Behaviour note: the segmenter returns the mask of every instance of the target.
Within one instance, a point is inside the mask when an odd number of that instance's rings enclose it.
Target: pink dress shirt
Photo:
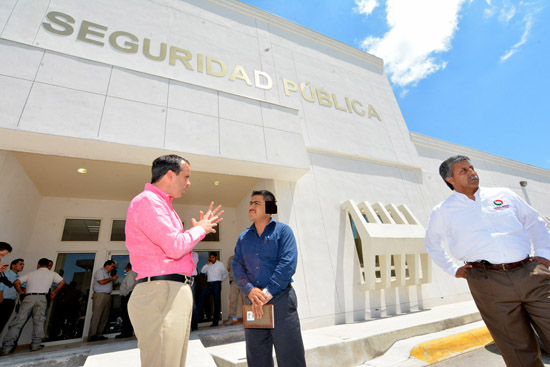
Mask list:
[[[136,196],[131,202],[128,210],[125,229],[126,237],[126,245],[128,249],[133,270],[138,273],[137,279],[159,275],[179,273],[191,275],[195,267],[192,257],[191,251],[205,236],[205,230],[198,225],[185,232],[182,222],[172,206],[173,197],[170,197],[167,193],[153,185],[148,183],[145,187],[143,192]]]

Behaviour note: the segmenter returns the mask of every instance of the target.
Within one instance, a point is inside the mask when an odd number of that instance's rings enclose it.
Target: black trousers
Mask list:
[[[127,296],[121,296],[121,317],[123,320],[122,326],[121,335],[129,337],[133,336],[133,327],[130,320],[128,312],[128,303],[132,293],[131,291]]]
[[[0,334],[10,317],[12,313],[15,306],[16,300],[12,299],[4,299],[2,303],[0,303]]]
[[[197,308],[199,320],[203,315],[204,303],[205,299],[211,294],[213,295],[214,303],[214,312],[212,317],[212,321],[213,325],[218,325],[221,311],[221,281],[215,281],[211,282],[208,282],[206,287],[201,291]]]
[[[294,289],[290,286],[268,303],[274,305],[275,329],[245,329],[245,334],[247,358],[248,367],[270,367],[274,366],[272,354],[273,347],[275,347],[277,362],[278,367],[305,367],[306,365],[304,348],[302,339],[299,319],[297,311],[297,299]],[[250,300],[246,298],[246,303],[251,304]]]

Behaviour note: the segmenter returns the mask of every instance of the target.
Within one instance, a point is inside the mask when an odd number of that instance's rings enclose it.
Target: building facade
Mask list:
[[[186,224],[213,200],[226,207],[219,235],[196,246],[199,252],[218,251],[224,264],[233,253],[238,234],[248,225],[247,208],[251,190],[265,188],[273,191],[278,200],[278,218],[294,229],[299,249],[298,269],[294,279],[303,327],[311,328],[410,312],[470,298],[465,280],[453,279],[431,263],[423,249],[423,234],[431,208],[451,194],[437,173],[440,162],[452,154],[470,155],[485,186],[508,186],[533,205],[543,216],[550,217],[550,171],[409,132],[386,76],[383,60],[283,19],[234,0],[123,0],[8,0],[0,4],[0,240],[12,243],[15,249],[9,258],[23,257],[31,270],[40,257],[50,257],[72,287],[68,291],[73,304],[54,304],[48,320],[48,336],[51,341],[86,336],[91,316],[90,275],[112,257],[123,270],[127,256],[122,229],[129,201],[150,180],[149,165],[159,154],[178,153],[191,161],[191,188],[174,206]],[[60,310],[78,308],[72,319],[59,320]],[[55,326],[61,321],[72,325],[63,330]],[[222,297],[227,299],[225,284]]]

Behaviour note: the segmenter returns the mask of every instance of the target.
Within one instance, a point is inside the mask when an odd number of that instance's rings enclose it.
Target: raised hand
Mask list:
[[[208,209],[206,213],[200,210],[200,216],[198,222],[195,218],[191,218],[192,226],[200,226],[204,228],[207,233],[214,233],[216,232],[215,228],[219,222],[220,222],[224,219],[221,216],[224,212],[221,205],[219,205],[213,210],[214,202],[211,202]]]

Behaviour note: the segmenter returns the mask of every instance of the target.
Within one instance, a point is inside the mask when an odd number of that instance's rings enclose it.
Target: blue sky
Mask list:
[[[380,57],[384,60],[387,74],[409,130],[533,165],[550,169],[550,147],[547,143],[550,133],[550,91],[550,0],[513,1],[509,0],[302,0],[240,0],[242,1]]]

